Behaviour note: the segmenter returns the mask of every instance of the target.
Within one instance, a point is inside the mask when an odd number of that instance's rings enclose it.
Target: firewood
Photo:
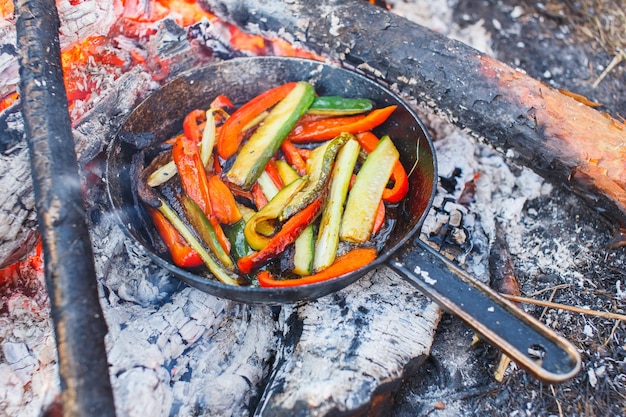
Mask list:
[[[367,2],[355,1],[322,0],[313,2],[298,0],[289,1],[269,0],[260,3],[248,0],[203,0],[208,8],[219,16],[253,33],[282,37],[334,62],[353,67],[397,89],[406,96],[411,96],[457,125],[472,131],[475,135],[551,181],[568,187],[620,228],[626,223],[626,128],[624,124],[525,74],[460,42],[450,39]]]
[[[62,390],[63,416],[77,416],[92,414],[111,417],[115,414],[112,389],[108,379],[108,368],[104,339],[107,329],[100,304],[92,249],[81,192],[79,176],[69,114],[67,110],[67,101],[63,85],[60,45],[58,35],[59,21],[54,0],[39,0],[35,1],[16,1],[15,6],[19,17],[16,24],[20,57],[21,92],[30,99],[24,101],[22,111],[31,163],[33,186],[44,255],[46,285],[50,299],[51,315],[54,321],[59,362],[59,374]]]

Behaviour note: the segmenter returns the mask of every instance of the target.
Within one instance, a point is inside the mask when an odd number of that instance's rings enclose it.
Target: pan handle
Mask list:
[[[539,379],[551,383],[558,383],[568,380],[577,374],[581,366],[580,354],[572,344],[487,286],[472,277],[453,263],[439,254],[418,238],[415,245],[408,245],[396,252],[388,263],[390,267],[399,272],[404,278],[447,311],[458,316],[487,340],[500,349],[520,366]]]

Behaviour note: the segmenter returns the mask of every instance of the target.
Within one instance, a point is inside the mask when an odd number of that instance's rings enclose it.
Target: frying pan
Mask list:
[[[213,64],[185,73],[158,90],[133,110],[108,148],[106,176],[109,197],[112,207],[128,235],[142,246],[155,262],[189,285],[216,296],[246,303],[280,304],[311,300],[339,290],[352,283],[367,272],[384,264],[399,272],[409,282],[448,311],[458,316],[533,375],[547,382],[563,382],[579,372],[581,359],[574,346],[561,337],[433,250],[417,236],[432,203],[437,183],[435,150],[424,126],[412,109],[391,91],[370,79],[351,71],[315,61],[293,58],[255,57],[234,59]],[[409,193],[395,214],[395,226],[375,261],[361,269],[326,282],[286,288],[237,287],[224,284],[177,267],[171,262],[168,254],[160,252],[152,243],[154,231],[150,228],[147,213],[134,203],[130,165],[138,149],[124,138],[131,134],[152,133],[156,142],[166,140],[179,132],[186,113],[197,108],[206,108],[217,95],[226,94],[237,106],[270,88],[287,82],[305,80],[313,84],[318,94],[371,98],[377,108],[394,104],[399,107],[375,133],[390,135],[400,153],[400,159],[409,174]]]

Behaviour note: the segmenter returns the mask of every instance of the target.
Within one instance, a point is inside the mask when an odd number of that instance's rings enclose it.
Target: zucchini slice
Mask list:
[[[399,158],[399,153],[389,136],[384,136],[373,151],[369,154],[358,174],[352,188],[349,193],[340,230],[340,239],[355,243],[363,243],[370,239],[378,205],[391,174],[394,165]]]
[[[244,233],[247,243],[255,250],[260,250],[266,246],[270,239],[268,236],[275,232],[272,223],[279,215],[283,209],[300,189],[306,184],[306,177],[303,177],[289,184],[278,192],[275,197],[268,202],[264,207],[247,221],[244,229]]]
[[[329,141],[313,150],[307,162],[307,175],[310,177],[305,186],[291,201],[284,209],[279,218],[282,221],[286,220],[314,201],[325,188],[327,184],[338,151],[349,139],[354,138],[354,134],[344,133]]]
[[[344,204],[347,197],[349,185],[360,150],[360,146],[357,141],[353,139],[349,139],[341,148],[338,153],[332,173],[331,178],[329,196],[322,214],[317,240],[315,246],[315,252],[313,266],[314,271],[319,271],[326,268],[332,264],[336,257],[339,241],[339,233],[344,208]]]
[[[313,225],[308,225],[294,242],[295,251],[294,260],[294,267],[293,272],[298,275],[303,276],[311,275],[313,268],[313,264],[315,249],[315,234]]]
[[[234,184],[247,190],[251,187],[263,171],[267,163],[278,149],[285,138],[299,119],[308,109],[314,98],[315,91],[313,86],[307,82],[302,81],[297,83],[291,92],[272,109],[263,122],[243,145],[226,175],[227,180]]]

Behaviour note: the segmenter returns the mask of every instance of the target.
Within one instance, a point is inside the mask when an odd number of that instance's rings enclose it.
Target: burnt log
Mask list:
[[[38,222],[43,244],[46,285],[50,299],[51,313],[55,326],[64,417],[91,415],[115,416],[112,391],[108,378],[108,368],[104,338],[107,330],[99,300],[93,255],[82,196],[69,114],[67,110],[67,100],[64,88],[58,30],[60,24],[54,0],[17,0],[16,11],[19,15],[16,26],[20,51],[21,92],[30,99],[24,101],[22,110],[31,164],[31,171]]]
[[[470,130],[474,135],[552,182],[568,187],[620,228],[626,224],[626,129],[624,124],[523,73],[458,41],[452,40],[381,8],[364,1],[323,0],[312,2],[301,0],[256,2],[248,0],[202,0],[212,12],[249,32],[283,38],[333,62],[356,69],[391,86],[405,96],[413,98],[462,128]]]

